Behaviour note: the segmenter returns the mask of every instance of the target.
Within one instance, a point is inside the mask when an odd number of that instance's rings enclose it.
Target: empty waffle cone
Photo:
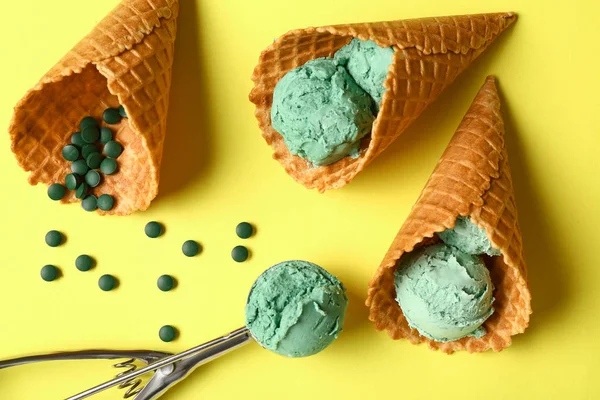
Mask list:
[[[123,105],[128,117],[116,125],[110,125],[115,139],[123,145],[124,151],[118,159],[119,170],[116,174],[104,177],[103,181],[92,193],[97,195],[107,193],[115,197],[115,207],[107,213],[123,215],[148,208],[158,192],[159,173],[165,136],[178,8],[178,0],[124,0],[56,64],[16,105],[9,129],[13,151],[20,166],[30,173],[28,180],[30,184],[63,183],[70,164],[61,155],[62,148],[70,142],[70,136],[79,129],[79,121],[88,114],[100,121],[105,108]],[[62,201],[76,201],[72,193]]]
[[[504,125],[500,113],[500,102],[494,78],[489,76],[462,121],[417,201],[389,249],[369,286],[367,304],[370,309],[370,318],[378,330],[386,330],[393,339],[407,338],[413,343],[427,342],[432,349],[439,349],[449,354],[460,349],[470,352],[480,352],[490,349],[498,351],[511,345],[511,336],[523,332],[528,325],[531,312],[531,295],[528,287],[521,232],[519,228],[513,187],[504,139]],[[485,258],[495,289],[494,314],[483,324],[488,333],[481,338],[469,337],[446,343],[436,342],[422,336],[414,329],[410,328],[395,298],[394,272],[401,257],[421,246],[437,241],[436,233],[453,228],[458,216],[469,216],[472,222],[484,229],[493,247],[501,250],[501,256]]]
[[[315,188],[322,192],[328,189],[339,188],[347,184],[402,133],[440,93],[517,18],[514,13],[496,13],[458,16],[330,26],[291,31],[283,35],[262,52],[252,77],[255,85],[248,98],[257,106],[255,114],[264,138],[273,149],[275,158],[295,180],[310,189]],[[271,109],[274,88],[279,80],[289,71],[313,59],[332,56],[339,49],[350,42],[354,38],[373,41],[382,47],[393,47],[395,51],[388,75],[383,85],[386,89],[371,133],[362,140],[359,158],[346,157],[332,164],[316,168],[300,157],[291,154],[287,148],[282,137],[271,125]]]

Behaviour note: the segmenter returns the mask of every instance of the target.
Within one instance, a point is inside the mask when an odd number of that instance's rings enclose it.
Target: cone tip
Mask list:
[[[478,91],[477,98],[482,98],[480,99],[486,98],[490,100],[493,98],[498,100],[498,89],[496,83],[496,79],[492,74],[486,77],[485,81]]]
[[[505,26],[509,26],[516,21],[517,17],[517,14],[514,12],[510,11],[505,14],[505,18],[507,22]]]

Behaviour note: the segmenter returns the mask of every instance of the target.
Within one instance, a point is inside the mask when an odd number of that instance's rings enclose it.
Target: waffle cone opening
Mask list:
[[[282,36],[262,52],[252,77],[255,84],[248,98],[256,105],[255,114],[263,136],[274,152],[273,156],[284,168],[291,177],[308,188],[315,188],[322,192],[329,189],[339,188],[348,183],[399,136],[442,91],[510,25],[516,20],[514,13],[496,13],[447,17],[329,26],[290,31]],[[387,77],[383,84],[386,90],[371,133],[360,142],[362,150],[358,158],[346,157],[330,165],[315,168],[305,160],[290,153],[281,136],[271,125],[271,108],[274,88],[279,80],[289,71],[319,57],[329,57],[354,38],[371,40],[384,47],[394,47],[395,53]]]
[[[20,166],[30,173],[28,180],[30,184],[43,184],[61,183],[70,171],[68,162],[62,158],[61,148],[69,143],[71,135],[79,130],[79,120],[90,115],[100,121],[105,108],[124,106],[128,117],[118,124],[110,126],[116,140],[125,148],[118,160],[119,169],[116,174],[104,177],[103,182],[92,194],[108,193],[115,198],[115,208],[105,213],[123,215],[147,209],[158,192],[159,172],[165,136],[178,8],[178,0],[124,0],[85,37],[58,62],[16,105],[9,129],[12,150]],[[63,201],[77,201],[72,193]]]

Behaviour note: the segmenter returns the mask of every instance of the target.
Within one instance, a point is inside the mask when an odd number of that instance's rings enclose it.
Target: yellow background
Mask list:
[[[599,398],[600,350],[598,231],[600,196],[598,149],[600,145],[600,33],[597,1],[486,1],[306,0],[295,2],[268,0],[182,0],[160,194],[149,210],[126,217],[102,217],[82,211],[79,205],[61,205],[47,199],[45,186],[30,187],[10,151],[8,134],[0,135],[0,249],[2,322],[0,328],[0,359],[50,351],[91,348],[150,349],[178,352],[242,326],[245,298],[254,279],[271,264],[287,259],[309,259],[338,275],[348,288],[350,304],[344,332],[330,348],[315,357],[295,360],[282,358],[252,344],[204,367],[169,392],[164,399],[332,399],[393,398],[584,399]],[[294,183],[271,157],[271,151],[261,137],[247,95],[251,87],[250,75],[261,50],[287,30],[311,25],[511,10],[518,12],[520,19],[437,100],[389,149],[347,187],[321,195]],[[364,303],[367,284],[486,74],[497,74],[502,95],[508,146],[527,257],[534,312],[529,329],[502,353],[444,355],[374,331]],[[118,1],[46,0],[23,0],[2,3],[0,83],[0,125],[8,126],[13,104]],[[0,371],[0,399],[60,399],[107,379],[115,373],[109,361],[45,363]],[[251,261],[238,265],[230,259],[230,248],[243,242],[235,236],[235,225],[245,219],[255,224],[259,233],[244,243],[252,250]],[[52,284],[39,279],[39,268],[48,263],[59,265],[65,276]],[[142,229],[149,219],[164,222],[167,233],[157,241],[146,238]],[[67,233],[67,244],[54,249],[44,245],[44,234],[52,228]],[[95,270],[83,274],[74,268],[74,258],[85,252],[99,261]],[[107,294],[97,288],[97,278],[106,272],[118,276],[121,286]],[[163,294],[155,286],[158,275],[172,273],[180,283],[175,291]],[[181,338],[165,345],[156,333],[163,323],[179,327]],[[197,239],[204,247],[202,254],[189,260],[180,253],[185,239]],[[119,399],[119,392],[114,388],[97,399]]]

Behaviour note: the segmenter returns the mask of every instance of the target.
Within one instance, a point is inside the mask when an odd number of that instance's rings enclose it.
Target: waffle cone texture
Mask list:
[[[249,95],[250,101],[256,105],[255,115],[264,138],[274,151],[273,157],[281,164],[289,175],[309,189],[316,188],[321,192],[346,185],[376,157],[388,147],[454,79],[500,35],[516,18],[513,12],[445,17],[329,26],[290,31],[279,38],[261,53],[253,74],[254,87]],[[362,140],[359,158],[346,157],[330,165],[316,168],[300,157],[291,154],[287,148],[282,137],[271,125],[271,109],[274,89],[278,81],[289,71],[313,59],[332,56],[339,49],[350,42],[354,38],[373,41],[382,47],[393,47],[395,51],[388,75],[383,85],[386,89],[371,134]]]
[[[435,168],[420,196],[394,240],[370,284],[366,303],[370,310],[369,318],[378,330],[386,330],[392,339],[406,338],[413,343],[427,342],[430,348],[449,353],[460,350],[465,350],[471,353],[489,350],[499,351],[511,345],[511,336],[524,332],[528,325],[531,312],[531,296],[528,286],[522,239],[519,227],[512,180],[504,140],[504,126],[500,111],[500,102],[494,78],[489,76],[479,92]],[[488,333],[481,338],[469,337],[446,343],[435,342],[420,335],[417,330],[410,328],[395,298],[394,273],[401,257],[421,246],[439,241],[435,234],[454,227],[457,216],[469,216],[472,222],[484,229],[492,245],[501,251],[501,257],[484,257],[495,289],[494,314],[483,324]]]
[[[159,173],[165,136],[179,0],[123,0],[85,37],[68,52],[16,105],[9,129],[12,150],[20,166],[30,173],[28,180],[31,185],[61,183],[69,172],[69,164],[61,155],[62,148],[70,142],[70,136],[79,129],[79,121],[88,114],[100,121],[105,108],[123,105],[128,116],[117,125],[109,125],[117,141],[123,144],[124,150],[118,160],[119,170],[115,175],[104,176],[103,183],[92,193],[98,195],[104,193],[111,194],[115,199],[115,206],[108,214],[126,215],[138,210],[146,210],[158,193]],[[72,194],[62,201],[77,201]]]

